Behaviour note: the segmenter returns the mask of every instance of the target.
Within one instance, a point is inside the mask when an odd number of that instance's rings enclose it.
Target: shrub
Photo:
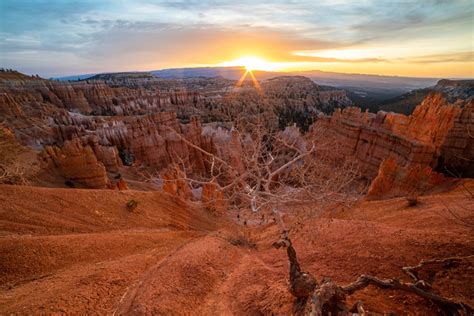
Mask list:
[[[409,207],[413,207],[419,204],[419,201],[417,196],[410,196],[406,197],[406,198]]]
[[[138,202],[136,200],[132,199],[128,201],[126,205],[128,211],[132,212],[133,211],[137,208],[138,204]]]

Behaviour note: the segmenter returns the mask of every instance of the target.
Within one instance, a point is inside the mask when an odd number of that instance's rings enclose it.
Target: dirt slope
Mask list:
[[[276,224],[268,223],[250,228],[242,227],[240,232],[224,221],[163,194],[153,192],[32,188],[28,187],[0,186],[0,254],[0,314],[15,313],[24,314],[62,312],[73,314],[141,314],[248,315],[291,314],[293,299],[285,287],[288,270],[285,252],[271,248],[278,235]],[[474,255],[473,231],[455,222],[442,208],[446,204],[457,211],[474,209],[474,200],[459,188],[452,192],[420,198],[420,204],[409,209],[404,199],[370,202],[364,202],[352,210],[336,210],[328,217],[307,221],[291,234],[303,268],[319,278],[330,277],[342,284],[354,281],[359,274],[371,274],[381,278],[392,277],[406,278],[400,270],[402,266],[415,264],[423,258]],[[415,312],[434,315],[436,311],[430,303],[406,293],[380,290],[370,287],[348,300],[362,299],[369,310],[379,312]],[[472,260],[435,276],[434,289],[444,295],[461,299],[474,305],[474,273]],[[138,208],[131,214],[124,206],[132,198],[140,202]],[[256,243],[256,247],[246,244],[248,240]],[[294,219],[287,215],[288,222]]]

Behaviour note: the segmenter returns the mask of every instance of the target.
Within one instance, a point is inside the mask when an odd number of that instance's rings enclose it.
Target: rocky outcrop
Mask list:
[[[450,164],[461,166],[465,173],[474,168],[472,146],[473,140],[465,130],[473,126],[472,117],[472,102],[463,108],[456,105],[448,104],[440,94],[430,94],[416,109],[412,115],[408,116],[380,111],[376,114],[363,112],[358,108],[347,108],[343,110],[338,110],[330,117],[322,115],[312,128],[313,137],[323,137],[322,132],[334,135],[340,140],[342,154],[356,158],[362,167],[362,172],[367,178],[372,179],[377,175],[380,165],[386,158],[393,158],[399,166],[441,167],[446,164],[441,158],[446,157]],[[454,152],[462,152],[466,156],[462,158],[454,156]]]
[[[203,185],[202,188],[201,201],[206,209],[211,212],[217,215],[221,215],[225,213],[226,207],[226,200],[222,191],[220,191],[218,185],[214,183],[210,182]]]
[[[116,173],[120,170],[118,169],[123,166],[122,162],[119,156],[118,149],[114,146],[104,146],[99,144],[99,138],[95,135],[88,135],[90,136],[85,136],[77,140],[74,137],[73,141],[78,141],[85,146],[90,146],[92,149],[98,161],[99,161],[105,166],[106,170],[112,172]]]
[[[42,159],[49,167],[53,167],[58,169],[60,173],[65,179],[79,183],[89,188],[106,188],[110,184],[104,165],[98,160],[92,149],[89,145],[84,145],[80,139],[76,139],[71,141],[66,141],[63,147],[59,148],[54,146],[46,146],[41,155]]]
[[[434,188],[444,184],[452,183],[453,181],[445,178],[443,174],[435,172],[429,166],[413,165],[405,167],[401,167],[393,157],[383,161],[380,167],[377,175],[370,185],[367,195],[367,199],[384,199],[403,196],[416,196],[428,193]]]
[[[242,159],[243,151],[239,133],[236,129],[229,130],[218,127],[218,128],[207,126],[202,130],[203,144],[203,148],[221,158],[229,164],[236,175],[244,173],[244,165]]]
[[[186,176],[183,172],[177,165],[171,165],[160,173],[160,177],[163,182],[162,188],[164,192],[169,194],[180,198],[184,200],[189,200],[193,197],[192,192],[186,180]]]

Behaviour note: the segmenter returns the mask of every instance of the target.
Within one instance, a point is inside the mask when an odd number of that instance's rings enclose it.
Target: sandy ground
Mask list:
[[[294,300],[287,290],[288,266],[285,251],[270,247],[278,238],[278,229],[274,223],[242,226],[223,218],[218,218],[202,210],[158,192],[61,189],[10,186],[0,186],[0,314],[44,314],[57,313],[80,314],[245,315],[291,315]],[[318,279],[329,277],[341,284],[351,283],[361,274],[370,274],[381,278],[396,277],[409,282],[400,267],[417,264],[421,259],[474,255],[474,231],[458,222],[444,209],[448,206],[463,217],[473,219],[474,201],[460,186],[450,193],[421,197],[419,205],[410,208],[404,199],[364,202],[352,209],[337,209],[324,217],[307,220],[290,233],[303,269],[310,272]],[[370,287],[348,298],[350,303],[360,298],[368,311],[381,312],[436,314],[436,308],[429,302],[407,293]],[[460,266],[435,273],[433,287],[436,292],[474,305],[474,260],[467,260]],[[124,205],[131,199],[138,201],[138,207],[131,213]],[[468,187],[474,190],[474,182],[469,182]],[[254,248],[246,242],[256,243]]]

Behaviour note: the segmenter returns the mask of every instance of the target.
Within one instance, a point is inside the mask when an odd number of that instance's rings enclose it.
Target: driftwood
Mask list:
[[[449,268],[458,265],[465,259],[473,258],[474,256],[456,257],[441,259],[423,260],[416,266],[402,268],[403,272],[407,274],[413,281],[413,283],[403,282],[397,279],[387,279],[383,280],[369,275],[362,275],[354,282],[345,286],[340,286],[329,279],[323,279],[319,285],[314,277],[307,272],[302,272],[297,257],[296,252],[286,233],[279,242],[274,243],[274,247],[278,248],[286,246],[288,258],[290,265],[290,280],[289,289],[291,294],[297,298],[297,304],[304,304],[300,310],[304,310],[305,314],[314,316],[331,315],[349,315],[353,313],[364,315],[365,313],[362,302],[357,302],[352,308],[348,308],[346,304],[346,296],[350,295],[371,285],[384,289],[390,289],[399,290],[412,293],[430,301],[437,305],[439,309],[448,315],[473,315],[474,309],[466,303],[449,298],[443,297],[430,291],[431,284],[421,279],[418,274],[418,270],[427,265],[440,264],[442,269]]]

